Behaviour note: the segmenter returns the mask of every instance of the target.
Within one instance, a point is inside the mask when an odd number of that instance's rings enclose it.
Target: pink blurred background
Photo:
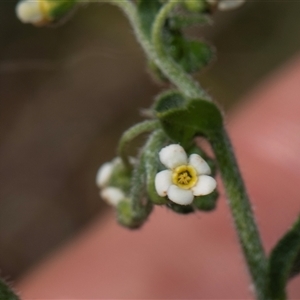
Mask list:
[[[108,5],[89,5],[78,11],[70,21],[58,28],[38,28],[21,24],[14,15],[15,1],[0,3],[0,166],[0,267],[2,276],[15,281],[22,277],[38,263],[85,228],[90,223],[106,220],[108,209],[100,200],[94,182],[95,173],[100,165],[114,156],[117,142],[124,129],[141,119],[140,110],[148,107],[161,88],[153,83],[145,69],[146,65],[143,54],[137,45],[127,22],[118,10]],[[245,94],[300,50],[298,13],[300,9],[300,2],[249,1],[243,8],[232,12],[215,14],[214,27],[194,28],[190,33],[210,41],[218,50],[218,59],[198,77],[206,88],[227,112],[232,109]]]

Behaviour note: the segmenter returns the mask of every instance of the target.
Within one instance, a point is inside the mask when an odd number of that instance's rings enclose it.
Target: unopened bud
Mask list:
[[[19,2],[16,8],[16,13],[19,19],[24,23],[30,23],[36,25],[42,25],[54,22],[59,20],[69,12],[76,4],[77,0],[23,0]]]
[[[206,5],[204,0],[185,0],[183,3],[186,9],[189,11],[199,13],[197,12],[201,12],[205,9]]]
[[[16,8],[16,13],[18,18],[24,23],[34,23],[34,24],[43,22],[44,18],[40,3],[39,1],[30,1],[26,0],[28,1],[23,1],[19,2]]]

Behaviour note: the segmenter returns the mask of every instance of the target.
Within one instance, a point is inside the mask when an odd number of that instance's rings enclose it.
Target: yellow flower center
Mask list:
[[[173,170],[172,179],[173,183],[179,187],[183,189],[189,189],[193,187],[197,182],[198,179],[196,169],[190,165],[182,165],[180,166],[179,166]]]

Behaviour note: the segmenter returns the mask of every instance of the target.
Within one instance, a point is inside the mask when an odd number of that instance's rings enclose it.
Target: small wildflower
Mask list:
[[[158,194],[163,197],[166,196],[173,202],[182,205],[187,205],[192,203],[195,196],[209,195],[216,187],[216,182],[214,178],[210,176],[211,172],[210,168],[203,158],[197,154],[193,154],[188,157],[184,149],[180,145],[172,144],[162,149],[159,153],[160,162],[169,169],[158,172],[155,178],[155,187]]]
[[[114,187],[105,187],[100,193],[101,198],[107,203],[112,206],[113,206],[117,207],[120,202],[125,199],[125,195],[121,189]]]
[[[100,193],[101,198],[110,205],[115,206],[115,207],[126,197],[124,193],[121,189],[117,187],[109,186],[110,180],[112,176],[115,166],[121,162],[120,158],[115,158],[112,162],[108,162],[103,164],[99,169],[96,176],[96,185],[101,189],[102,189]]]
[[[51,23],[59,20],[70,12],[74,8],[77,3],[77,0],[21,0],[16,7],[16,13],[18,18],[24,23],[30,23],[36,25],[43,25]]]
[[[16,7],[16,13],[19,19],[24,23],[30,23],[37,24],[45,22],[45,17],[41,6],[40,1],[30,1],[26,0],[18,3]]]

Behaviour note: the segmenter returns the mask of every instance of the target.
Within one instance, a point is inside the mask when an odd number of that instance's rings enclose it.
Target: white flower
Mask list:
[[[44,16],[40,2],[41,1],[35,0],[26,0],[18,3],[16,7],[16,12],[17,16],[22,22],[27,23],[33,23],[33,24],[41,22],[44,20]]]
[[[103,164],[99,169],[96,176],[96,185],[103,190],[100,193],[101,198],[107,202],[109,204],[113,206],[118,206],[119,202],[125,199],[125,195],[124,193],[120,188],[108,186],[114,168],[116,164],[120,163],[120,158],[115,158],[112,162],[108,162]]]
[[[108,184],[109,180],[111,177],[113,169],[113,163],[111,162],[106,162],[101,166],[97,172],[96,179],[96,184],[99,188],[103,188]]]
[[[101,198],[108,204],[116,207],[121,201],[125,199],[125,195],[121,189],[114,187],[105,187],[100,193]]]
[[[172,201],[181,205],[187,205],[193,203],[194,196],[198,196],[210,194],[216,187],[216,182],[214,178],[210,176],[211,172],[210,168],[206,162],[197,154],[193,154],[188,157],[184,149],[180,145],[172,144],[162,149],[159,153],[159,157],[162,164],[168,168],[158,173],[155,178],[155,187],[158,194],[163,197],[166,196]]]

